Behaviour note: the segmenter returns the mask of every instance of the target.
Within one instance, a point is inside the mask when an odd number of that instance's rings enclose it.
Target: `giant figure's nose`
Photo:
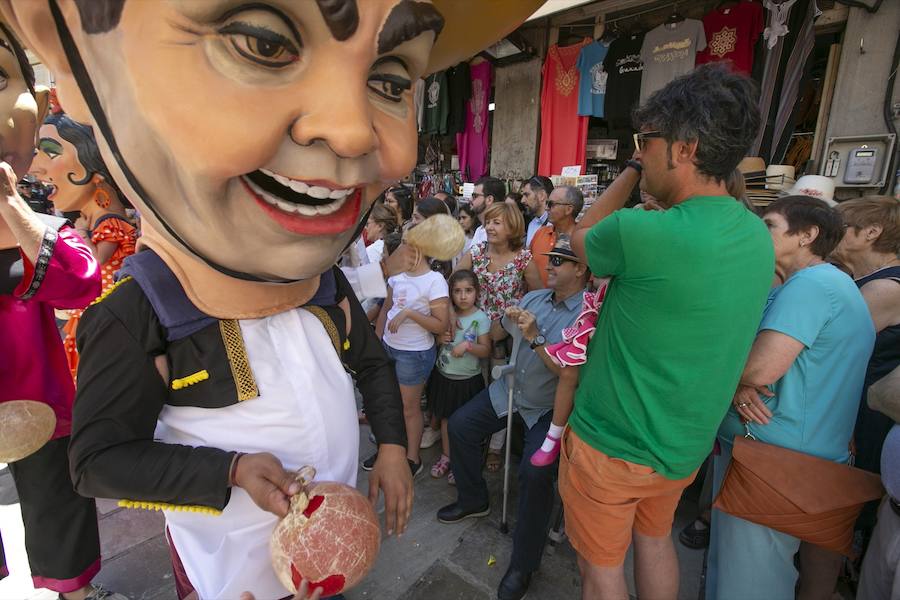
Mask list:
[[[377,148],[378,140],[373,122],[374,109],[370,103],[368,88],[364,85],[342,85],[336,77],[329,78],[334,86],[330,89],[322,89],[320,94],[312,94],[304,104],[307,109],[294,121],[290,131],[291,138],[298,144],[306,146],[318,141],[322,141],[329,146],[334,153],[341,157],[352,158],[362,156],[372,152]]]

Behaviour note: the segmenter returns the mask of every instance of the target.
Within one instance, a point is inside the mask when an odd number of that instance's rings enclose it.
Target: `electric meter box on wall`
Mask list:
[[[827,139],[823,160],[822,175],[835,179],[835,188],[882,188],[886,182],[896,139],[895,134],[880,134],[876,135],[832,137]]]

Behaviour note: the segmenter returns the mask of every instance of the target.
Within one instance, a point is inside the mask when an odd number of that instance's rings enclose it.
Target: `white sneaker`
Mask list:
[[[426,426],[423,431],[423,433],[420,445],[420,449],[430,448],[441,439],[441,430],[434,430]]]

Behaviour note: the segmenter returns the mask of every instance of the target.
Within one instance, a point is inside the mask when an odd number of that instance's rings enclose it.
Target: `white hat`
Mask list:
[[[833,207],[838,204],[834,200],[835,183],[832,178],[819,175],[804,175],[797,180],[793,187],[787,191],[787,195],[804,195],[820,199],[826,202],[828,205]]]

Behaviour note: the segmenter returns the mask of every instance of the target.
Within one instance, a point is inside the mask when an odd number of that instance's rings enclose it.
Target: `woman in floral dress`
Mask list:
[[[531,251],[524,247],[525,229],[524,219],[516,206],[503,202],[497,202],[485,210],[483,222],[488,241],[471,246],[470,252],[459,261],[457,269],[470,269],[476,274],[481,291],[477,307],[484,311],[493,322],[502,318],[507,307],[514,306],[528,291],[544,288],[537,267],[532,260]],[[502,463],[500,454],[504,437],[502,430],[492,437],[486,464],[488,471],[498,471]],[[495,347],[495,358],[499,348],[502,352],[503,346]]]

